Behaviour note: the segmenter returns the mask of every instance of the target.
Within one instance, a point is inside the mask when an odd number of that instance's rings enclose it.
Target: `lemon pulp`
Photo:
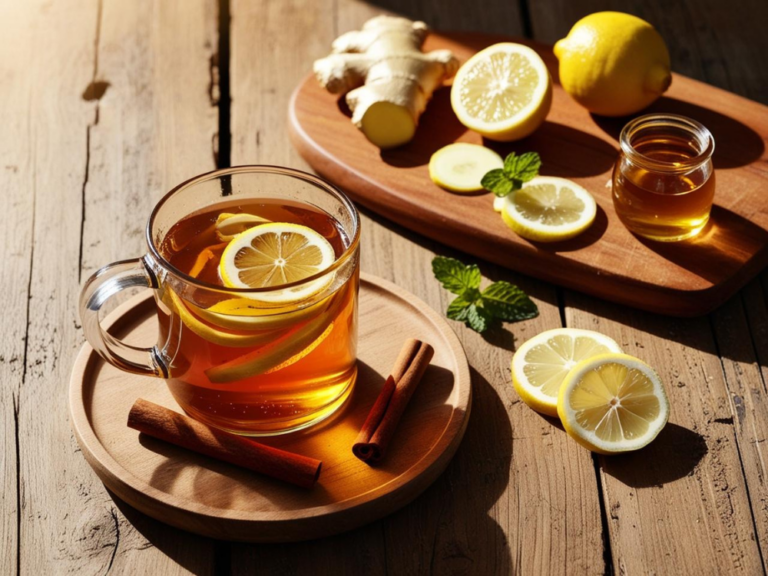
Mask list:
[[[480,60],[467,72],[467,76],[458,93],[461,104],[470,115],[488,123],[494,123],[509,119],[531,103],[534,91],[541,78],[539,71],[531,65],[528,58],[518,53],[499,53],[490,54],[486,60]]]
[[[594,199],[584,188],[569,180],[561,178],[539,176],[525,184],[523,188],[507,196],[501,212],[504,222],[519,235],[530,240],[545,242],[558,241],[572,238],[587,229],[595,219],[597,207]]]
[[[653,440],[668,420],[669,404],[659,377],[651,368],[636,358],[622,354],[608,354],[589,359],[579,364],[566,378],[558,400],[558,411],[566,431],[578,441],[592,450],[603,453],[620,452],[641,448]]]
[[[571,369],[579,362],[597,355],[621,351],[619,345],[607,336],[591,331],[568,328],[561,328],[543,332],[524,343],[515,354],[512,364],[513,385],[521,397],[529,406],[538,411],[551,416],[557,416],[557,403],[561,385]]]
[[[329,284],[332,279],[331,275],[292,288],[278,289],[283,285],[299,282],[319,273],[331,266],[335,260],[335,252],[328,240],[309,227],[288,223],[268,223],[253,227],[235,236],[226,247],[220,260],[220,276],[225,286],[236,288],[273,288],[277,290],[258,294],[252,297],[262,301],[284,303],[305,299],[317,293]]]
[[[510,141],[520,139],[532,133],[544,120],[551,106],[552,90],[550,77],[546,66],[535,51],[523,45],[511,43],[501,43],[489,47],[470,58],[460,69],[454,81],[451,93],[452,108],[461,122],[466,126],[491,139],[503,141]]]

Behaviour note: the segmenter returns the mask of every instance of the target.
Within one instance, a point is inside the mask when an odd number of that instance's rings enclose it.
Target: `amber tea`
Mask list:
[[[331,274],[297,287],[292,285],[327,269],[350,244],[340,224],[330,215],[306,205],[284,201],[261,201],[234,205],[222,204],[182,219],[169,230],[160,247],[163,257],[176,269],[197,280],[227,288],[251,288],[272,289],[265,293],[207,296],[207,301],[190,302],[170,285],[157,293],[162,345],[169,367],[168,385],[184,409],[198,420],[234,431],[254,433],[293,430],[333,412],[347,398],[356,375],[355,352],[357,273],[344,283]]]
[[[705,227],[709,219],[715,190],[715,178],[711,160],[714,144],[708,130],[696,122],[682,117],[656,115],[641,117],[626,126],[621,136],[622,153],[614,169],[613,180],[613,200],[617,215],[632,232],[654,240],[675,241],[695,236]]]

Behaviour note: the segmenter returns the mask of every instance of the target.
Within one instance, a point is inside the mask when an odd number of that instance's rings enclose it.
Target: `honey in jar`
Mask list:
[[[711,158],[714,151],[714,140],[710,132],[697,121],[681,116],[669,114],[654,114],[640,117],[627,124],[622,131],[620,138],[621,151],[613,172],[613,204],[618,217],[631,232],[646,238],[659,241],[677,241],[693,237],[704,229],[709,219],[715,190],[715,177]]]

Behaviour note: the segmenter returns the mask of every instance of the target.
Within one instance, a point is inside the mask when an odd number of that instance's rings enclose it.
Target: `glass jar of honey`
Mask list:
[[[653,114],[640,117],[626,124],[620,135],[620,155],[614,168],[612,194],[616,214],[628,229],[639,236],[658,241],[678,241],[695,236],[705,227],[709,219],[715,190],[715,176],[711,157],[714,151],[714,140],[708,129],[698,122],[683,116],[668,114]]]

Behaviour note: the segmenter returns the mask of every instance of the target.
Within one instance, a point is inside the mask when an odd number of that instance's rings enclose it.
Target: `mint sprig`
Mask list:
[[[524,183],[529,181],[538,175],[541,165],[541,160],[539,154],[535,152],[527,152],[518,156],[515,152],[511,152],[505,159],[503,168],[491,170],[485,174],[481,181],[482,186],[499,197],[504,197],[514,191],[521,189]]]
[[[438,256],[432,260],[432,267],[435,277],[445,288],[457,296],[449,305],[446,314],[448,318],[465,323],[470,328],[480,333],[498,325],[501,320],[516,321],[532,318],[538,315],[538,307],[520,288],[505,281],[498,281],[480,291],[481,275],[479,268],[476,264],[466,265],[457,259]]]

